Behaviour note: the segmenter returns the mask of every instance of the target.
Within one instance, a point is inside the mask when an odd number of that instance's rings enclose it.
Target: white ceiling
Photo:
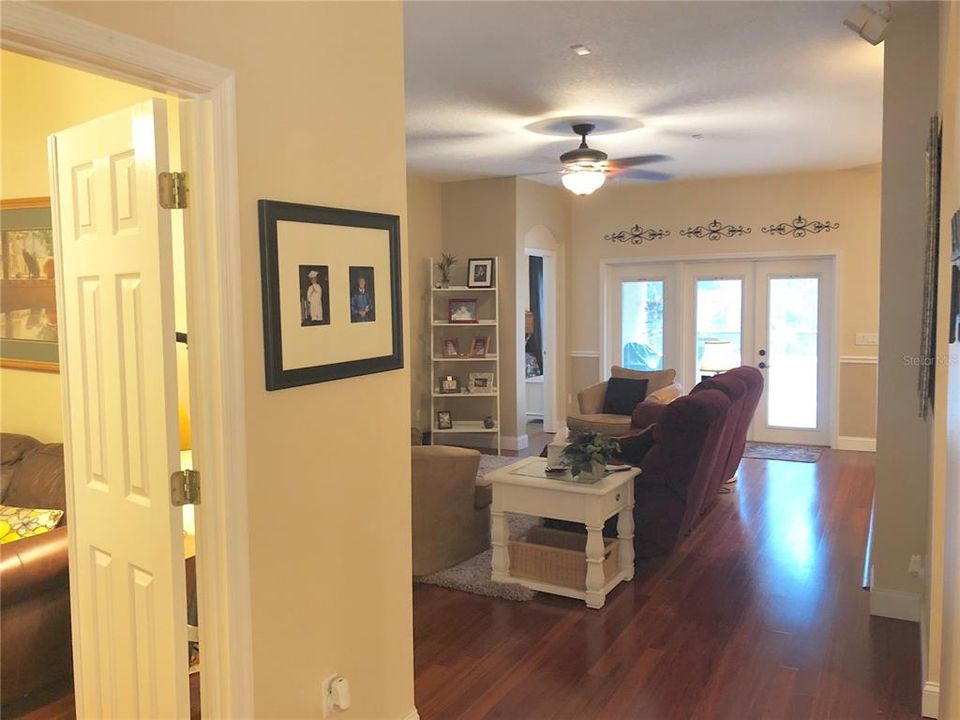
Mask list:
[[[408,165],[412,173],[443,181],[558,170],[560,153],[577,145],[572,132],[569,140],[532,133],[525,126],[552,116],[632,116],[644,127],[627,133],[592,137],[591,144],[614,158],[661,152],[672,159],[647,167],[682,178],[854,167],[879,162],[881,149],[882,91],[882,46],[872,47],[841,25],[852,3],[835,2],[409,2],[404,3]],[[593,54],[579,58],[569,47],[582,42]],[[556,174],[532,178],[556,183]]]

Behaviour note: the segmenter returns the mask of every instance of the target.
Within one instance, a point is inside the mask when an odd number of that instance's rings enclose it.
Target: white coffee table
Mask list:
[[[492,581],[515,583],[540,591],[583,600],[589,608],[603,608],[606,596],[619,582],[631,580],[634,576],[633,520],[634,480],[641,472],[636,468],[613,473],[594,484],[584,484],[557,480],[545,475],[546,460],[538,457],[525,459],[488,474],[486,478],[492,485],[491,528],[492,562]],[[509,531],[504,512],[515,513],[585,523],[587,530],[585,591],[574,589],[510,575],[510,562],[508,550]],[[604,545],[601,533],[606,520],[618,513],[619,572],[604,583],[603,562]]]

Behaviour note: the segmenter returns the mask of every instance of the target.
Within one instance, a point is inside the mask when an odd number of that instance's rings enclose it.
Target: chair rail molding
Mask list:
[[[842,364],[878,365],[878,356],[864,356],[842,355],[839,358],[839,362]]]
[[[589,350],[572,350],[568,352],[570,357],[585,358],[599,358],[601,354],[599,351]]]

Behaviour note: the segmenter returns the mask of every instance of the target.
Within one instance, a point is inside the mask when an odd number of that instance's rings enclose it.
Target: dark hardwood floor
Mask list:
[[[688,539],[667,559],[639,564],[636,581],[616,588],[601,611],[587,610],[582,603],[541,594],[528,604],[499,600],[423,585],[414,585],[416,701],[422,720],[478,719],[531,720],[574,718],[581,720],[782,719],[831,718],[839,720],[919,718],[921,661],[917,624],[869,617],[867,593],[859,588],[873,481],[873,454],[827,451],[817,464],[745,460],[732,494],[720,496],[714,509]],[[72,692],[68,691],[25,715],[33,720],[74,718]],[[538,454],[549,435],[537,435],[522,455]]]
[[[872,492],[874,454],[827,450],[818,464],[745,460],[732,493],[722,496],[701,525],[667,559],[639,564],[636,580],[613,591],[602,611],[589,610],[576,601],[541,594],[528,604],[492,599],[425,585],[414,586],[416,702],[422,720],[492,718],[531,720],[554,718],[603,719],[667,719],[830,718],[851,720],[920,717],[920,650],[917,624],[869,617],[867,592],[859,588]]]

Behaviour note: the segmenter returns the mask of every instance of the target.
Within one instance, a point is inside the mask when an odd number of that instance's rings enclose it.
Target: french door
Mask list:
[[[675,368],[684,387],[691,388],[705,376],[743,364],[756,366],[764,373],[765,387],[751,430],[751,439],[769,442],[829,445],[831,434],[830,422],[832,363],[833,263],[832,259],[798,259],[775,261],[668,262],[620,266],[612,270],[608,301],[609,363],[642,370]]]

